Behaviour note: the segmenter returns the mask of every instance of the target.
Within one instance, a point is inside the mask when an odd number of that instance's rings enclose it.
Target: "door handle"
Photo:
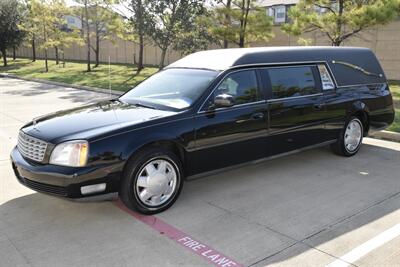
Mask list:
[[[260,112],[259,113],[255,113],[251,115],[251,118],[255,120],[263,119],[264,117],[264,113]]]
[[[322,104],[315,104],[314,106],[314,110],[319,111],[323,110],[324,105]]]

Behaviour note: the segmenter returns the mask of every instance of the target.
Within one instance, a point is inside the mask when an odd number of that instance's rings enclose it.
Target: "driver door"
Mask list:
[[[253,69],[234,71],[228,74],[218,85],[195,117],[195,145],[196,173],[209,171],[253,160],[264,157],[266,144],[268,112],[263,90],[261,88],[257,70]],[[225,108],[213,108],[214,98],[221,94],[230,94],[234,99],[234,106]]]

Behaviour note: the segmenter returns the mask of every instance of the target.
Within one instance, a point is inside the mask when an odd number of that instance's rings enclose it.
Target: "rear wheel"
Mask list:
[[[332,149],[336,154],[349,157],[355,155],[359,150],[361,146],[364,132],[363,125],[359,118],[355,117],[351,117],[347,122],[345,126],[341,132],[337,142],[331,145]]]
[[[159,148],[149,148],[141,151],[129,161],[122,180],[120,192],[121,198],[125,205],[132,209],[144,214],[154,214],[168,209],[177,199],[183,184],[181,163],[178,157],[173,153],[165,149]]]

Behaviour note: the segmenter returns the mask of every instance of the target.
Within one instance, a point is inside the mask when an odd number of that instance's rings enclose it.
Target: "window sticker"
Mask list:
[[[327,90],[334,89],[334,85],[330,75],[327,69],[324,65],[318,65],[318,67],[321,79],[322,85],[323,90]]]

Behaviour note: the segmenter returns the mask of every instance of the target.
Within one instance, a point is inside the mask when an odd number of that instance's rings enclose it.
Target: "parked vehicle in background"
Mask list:
[[[117,192],[127,206],[142,213],[149,214],[160,212],[170,207],[176,200],[182,188],[184,180],[250,162],[254,162],[322,145],[330,145],[338,155],[353,156],[359,151],[363,138],[368,132],[384,128],[391,124],[394,118],[393,102],[386,78],[378,61],[371,50],[363,48],[311,47],[274,47],[214,50],[194,53],[168,66],[119,98],[52,114],[36,119],[22,127],[17,147],[11,153],[12,165],[18,180],[23,184],[37,191],[70,198],[83,198]]]

